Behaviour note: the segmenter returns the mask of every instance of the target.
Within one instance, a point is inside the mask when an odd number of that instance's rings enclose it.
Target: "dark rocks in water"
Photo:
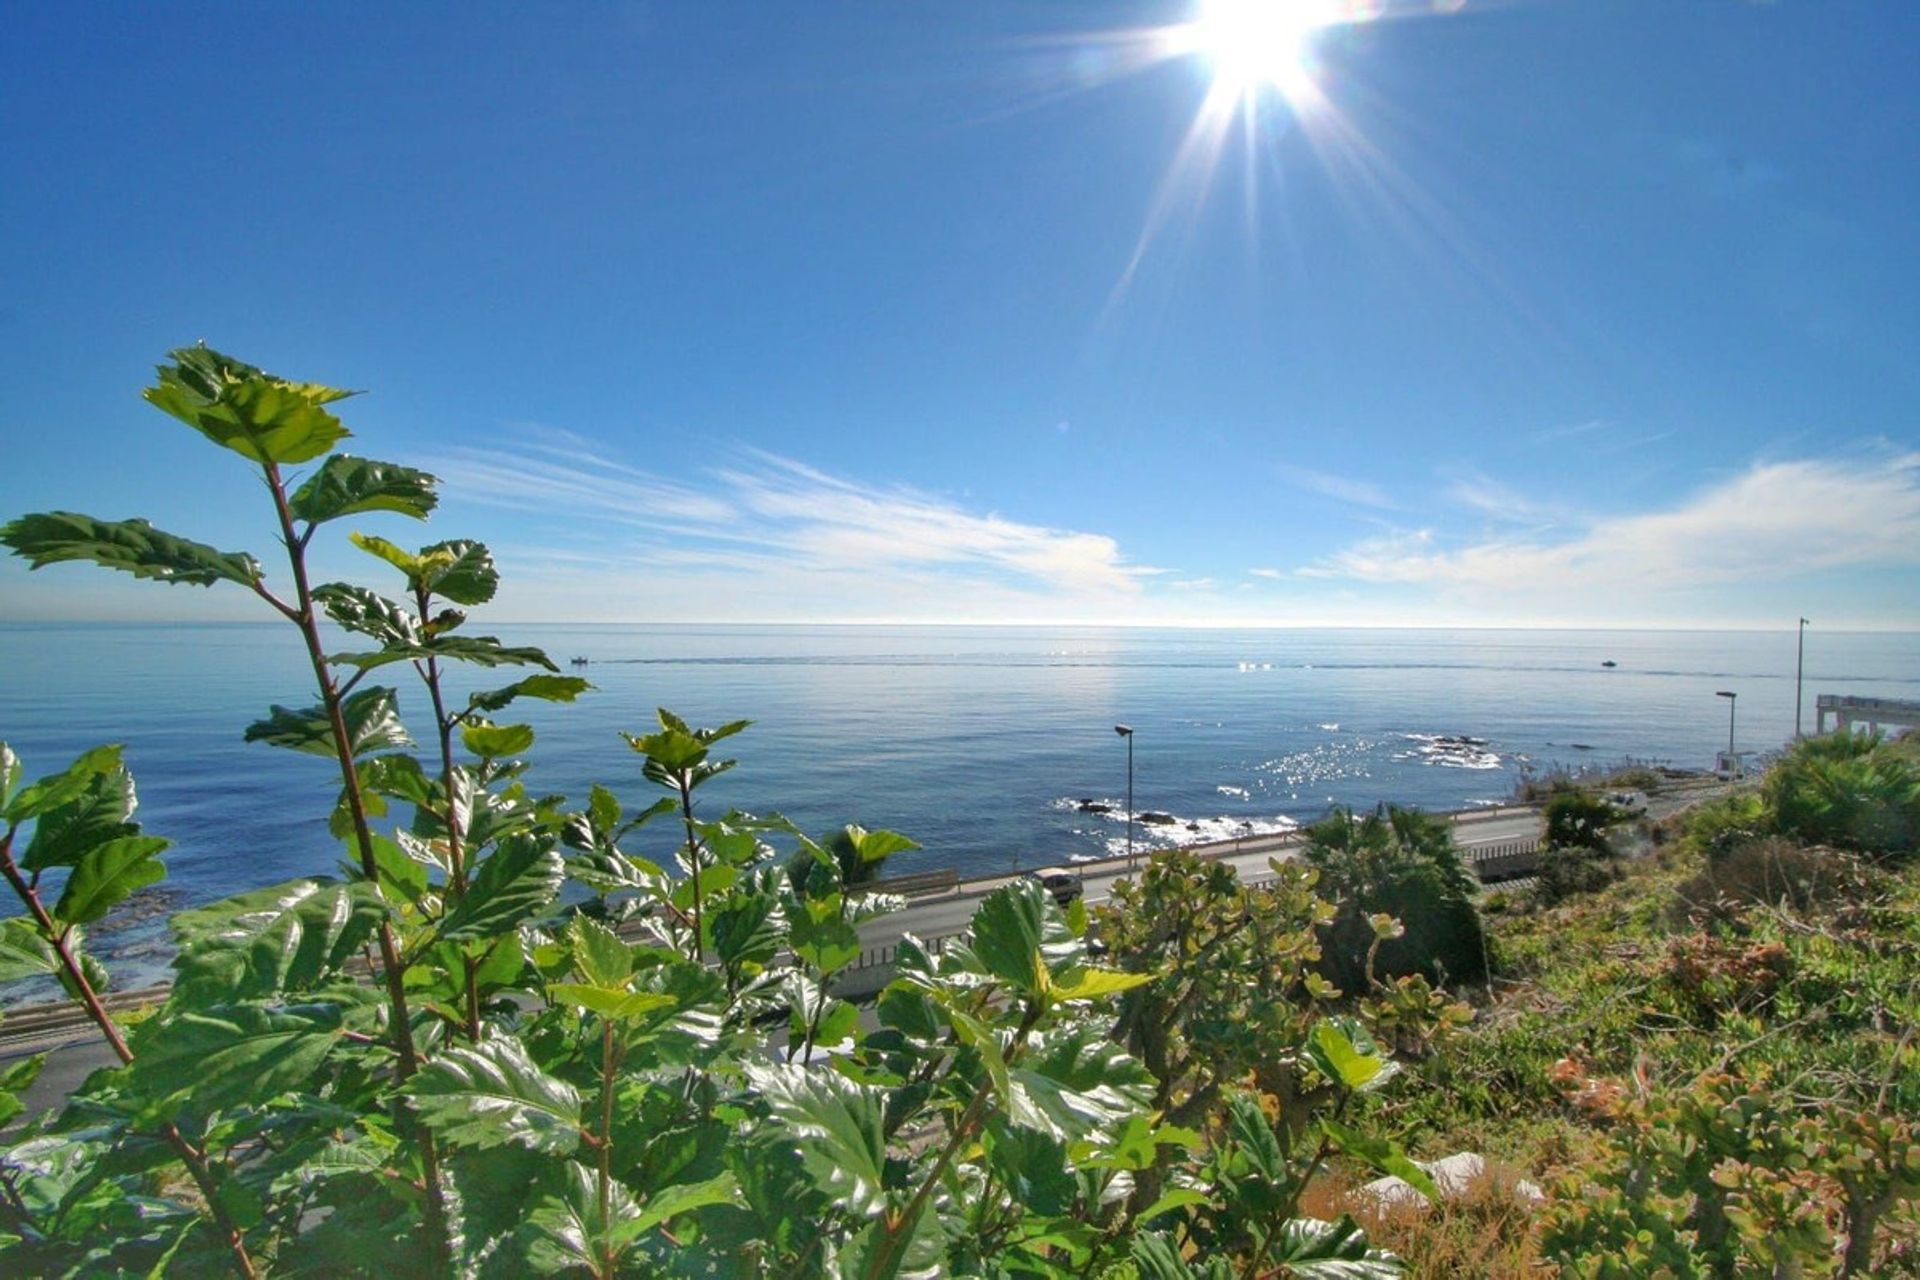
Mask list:
[[[1112,805],[1088,799],[1083,799],[1075,806],[1079,812],[1091,814],[1106,814],[1112,812]]]
[[[1198,822],[1188,822],[1186,825],[1186,829],[1192,832],[1198,832],[1202,829]]]
[[[1585,751],[1590,751],[1595,749],[1589,744],[1575,742],[1567,744],[1570,749]]]
[[[1163,826],[1168,825],[1176,825],[1178,820],[1171,814],[1155,811],[1149,811],[1140,815],[1139,820],[1142,824]]]
[[[1466,735],[1437,735],[1431,741],[1435,747],[1482,747],[1488,744],[1486,740]]]

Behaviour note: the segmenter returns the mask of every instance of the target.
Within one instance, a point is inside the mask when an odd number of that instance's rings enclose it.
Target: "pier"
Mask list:
[[[1830,714],[1835,718],[1835,728],[1850,731],[1858,724],[1866,724],[1870,731],[1878,733],[1885,725],[1909,729],[1920,728],[1920,701],[1821,694],[1816,697],[1816,733],[1823,735],[1828,732],[1827,720]]]

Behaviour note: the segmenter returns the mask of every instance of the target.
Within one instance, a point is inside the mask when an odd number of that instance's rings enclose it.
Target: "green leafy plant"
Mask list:
[[[484,545],[459,539],[414,548],[352,531],[391,586],[310,581],[315,539],[348,517],[428,517],[436,484],[424,471],[341,454],[340,390],[285,380],[200,346],[174,353],[146,398],[234,455],[264,484],[285,582],[272,584],[262,561],[128,521],[57,512],[19,517],[0,538],[35,567],[82,560],[164,583],[239,587],[286,623],[307,656],[315,701],[272,707],[247,740],[313,756],[342,871],[264,887],[176,915],[174,981],[165,1004],[127,1031],[99,999],[107,978],[85,950],[85,928],[160,875],[162,842],[133,825],[133,782],[113,747],[22,788],[19,762],[0,746],[0,869],[26,913],[0,925],[0,977],[52,976],[87,1009],[120,1058],[0,1150],[0,1262],[13,1274],[488,1275],[896,1277],[944,1274],[1387,1275],[1398,1269],[1350,1223],[1303,1216],[1301,1191],[1336,1158],[1423,1179],[1395,1144],[1365,1133],[1362,1104],[1403,1070],[1364,1023],[1321,1007],[1333,993],[1309,968],[1328,907],[1298,870],[1251,897],[1226,882],[1249,932],[1213,953],[1272,986],[1243,1004],[1172,934],[1094,945],[1083,905],[1062,910],[1038,884],[1016,883],[979,898],[969,932],[938,947],[903,939],[869,1019],[846,996],[871,954],[863,929],[899,904],[868,882],[910,839],[853,825],[812,840],[777,815],[702,812],[703,786],[735,763],[715,756],[748,722],[698,728],[663,708],[654,728],[625,737],[657,799],[636,809],[597,785],[579,810],[526,785],[534,729],[500,718],[523,698],[568,703],[588,690],[540,653],[467,628],[500,579]],[[1398,1040],[1435,1015],[1422,993],[1400,988],[1379,1010]],[[519,675],[459,700],[446,680],[452,664]],[[1203,872],[1170,854],[1146,878],[1178,899]],[[16,1116],[36,1063],[0,1073],[0,1109]],[[1244,1045],[1218,1019],[1256,1015]],[[1177,1002],[1140,1002],[1164,983]]]
[[[1420,973],[1438,981],[1479,982],[1486,974],[1485,936],[1475,901],[1479,886],[1455,846],[1448,820],[1393,805],[1362,817],[1340,808],[1307,829],[1306,861],[1320,873],[1320,886],[1338,905],[1334,919],[1323,926],[1322,972],[1343,991],[1366,992],[1375,980]],[[1378,933],[1372,918],[1380,914],[1400,922],[1400,930],[1385,938]]]

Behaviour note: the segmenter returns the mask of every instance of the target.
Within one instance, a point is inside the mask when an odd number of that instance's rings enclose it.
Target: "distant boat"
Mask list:
[[[1610,659],[1602,661],[1601,665],[1605,668],[1614,668],[1618,665],[1616,661]]]
[[[570,659],[571,666],[583,666],[588,665],[589,659],[583,656],[576,656]]]

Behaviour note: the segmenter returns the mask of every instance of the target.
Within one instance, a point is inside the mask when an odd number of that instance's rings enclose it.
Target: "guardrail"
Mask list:
[[[93,1027],[81,1005],[66,1000],[5,1010],[5,1030],[0,1032],[0,1056],[5,1053],[5,1042],[89,1030]],[[960,895],[981,892],[1019,877],[1017,871],[964,878],[950,868],[886,878],[864,887],[871,891],[894,893],[912,897],[943,893]],[[1536,871],[1540,841],[1530,840],[1464,849],[1468,861],[1484,884],[1530,876]],[[1219,858],[1300,844],[1304,834],[1298,828],[1180,846],[1198,856]],[[165,1000],[171,988],[164,984],[144,989],[106,994],[103,998],[109,1009],[132,1008]],[[898,952],[898,942],[865,948],[842,976],[891,966]],[[1076,865],[1082,874],[1124,871],[1126,857],[1118,856]],[[1457,822],[1497,817],[1530,806],[1506,806],[1454,815]],[[955,932],[917,940],[935,955],[965,932]],[[1243,878],[1249,886],[1272,878],[1261,871]]]
[[[1466,861],[1482,884],[1492,884],[1531,876],[1538,871],[1542,841],[1533,839],[1467,849]]]

